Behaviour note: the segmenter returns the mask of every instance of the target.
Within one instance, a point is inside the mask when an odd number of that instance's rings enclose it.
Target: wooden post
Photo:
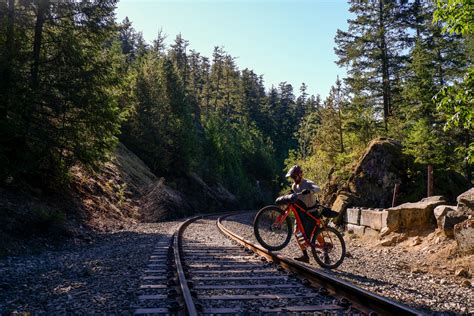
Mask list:
[[[433,167],[430,163],[427,168],[427,197],[433,196]]]
[[[396,206],[396,199],[398,195],[399,191],[400,185],[399,183],[396,183],[394,187],[392,202],[392,207]]]

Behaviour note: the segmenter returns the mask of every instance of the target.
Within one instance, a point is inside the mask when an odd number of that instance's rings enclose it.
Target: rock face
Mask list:
[[[444,216],[445,217],[447,213],[453,211],[457,210],[457,208],[456,206],[444,205],[439,205],[441,206],[437,206],[434,210],[434,215],[437,222],[438,228],[441,228],[442,224],[441,225]]]
[[[453,237],[453,233],[454,225],[461,222],[467,218],[463,212],[459,212],[457,206],[441,205],[434,208],[434,214],[437,224],[438,229],[444,232],[445,235],[449,237]]]
[[[391,231],[395,231],[399,229],[410,229],[420,227],[428,227],[435,222],[434,212],[435,207],[446,203],[445,197],[440,196],[435,196],[423,199],[419,202],[413,203],[405,203],[396,207],[387,209],[388,212],[386,221],[386,225]]]
[[[474,254],[474,219],[471,218],[465,221],[454,226],[454,237],[457,243],[459,252],[466,254]]]
[[[464,221],[468,219],[468,215],[463,212],[462,210],[456,209],[456,210],[448,212],[441,219],[438,227],[442,230],[443,230],[444,234],[449,237],[453,237],[454,236],[454,232],[453,232],[455,225]]]
[[[458,204],[457,209],[469,215],[474,215],[474,188],[471,188],[471,189],[465,192],[458,196],[457,200]]]
[[[415,164],[413,157],[403,153],[402,145],[395,140],[384,138],[379,138],[372,141],[356,164],[331,175],[327,184],[322,188],[322,204],[329,205],[335,210],[344,212],[348,207],[385,208],[391,207],[395,185],[400,184],[395,206],[405,202],[419,201],[426,196],[426,166]],[[449,202],[454,202],[457,196],[471,186],[463,176],[453,171],[439,170],[435,169],[434,174],[434,186],[435,194],[445,196]],[[474,205],[474,188],[461,196],[459,202],[468,207]]]
[[[165,180],[163,178],[158,181],[151,184],[143,195],[140,201],[141,207],[141,216],[140,218],[142,222],[157,222],[181,217],[188,214],[191,214],[192,210],[191,206],[187,201],[184,195],[166,185],[165,184]]]
[[[402,147],[400,143],[394,140],[381,138],[375,140],[370,143],[366,151],[359,161],[348,183],[349,188],[351,193],[355,196],[354,203],[359,206],[374,207],[386,207],[391,205],[393,191],[395,184],[401,182],[404,163],[406,159],[402,152]]]
[[[142,221],[151,222],[173,219],[192,214],[196,211],[205,213],[210,212],[236,210],[238,207],[238,202],[235,196],[218,183],[213,186],[208,185],[196,174],[192,174],[178,180],[179,191],[173,188],[169,185],[166,185],[164,179],[152,184],[148,189],[148,192],[142,197]]]
[[[213,184],[209,184],[205,182],[195,173],[191,173],[185,178],[181,179],[178,183],[181,192],[186,192],[187,200],[194,209],[200,212],[231,211],[238,209],[238,203],[237,198],[220,184],[219,183]]]

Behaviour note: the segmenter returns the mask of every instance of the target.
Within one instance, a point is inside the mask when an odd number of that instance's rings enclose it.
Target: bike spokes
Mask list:
[[[257,215],[254,222],[254,229],[257,240],[266,248],[270,250],[278,250],[285,247],[291,237],[291,224],[289,218],[285,218],[282,210],[276,207],[269,207],[261,210]]]
[[[335,268],[341,264],[344,258],[345,254],[345,245],[344,241],[342,237],[338,231],[331,227],[325,227],[320,229],[319,229],[313,237],[312,242],[312,251],[316,261],[323,267],[328,268]]]

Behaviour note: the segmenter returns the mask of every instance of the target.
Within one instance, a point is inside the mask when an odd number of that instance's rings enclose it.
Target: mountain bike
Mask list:
[[[253,223],[255,236],[258,242],[266,249],[272,251],[277,251],[283,249],[290,241],[293,229],[292,216],[296,224],[294,232],[298,243],[306,247],[310,247],[314,258],[319,265],[325,268],[332,269],[336,268],[343,262],[346,252],[346,248],[344,240],[340,232],[333,227],[329,226],[330,220],[323,219],[335,217],[338,213],[328,208],[318,204],[308,209],[302,201],[298,199],[298,195],[311,193],[306,190],[300,193],[294,193],[282,196],[275,201],[275,205],[266,206],[259,211],[256,216]]]

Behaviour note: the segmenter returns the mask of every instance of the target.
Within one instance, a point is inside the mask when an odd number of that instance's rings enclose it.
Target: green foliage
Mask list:
[[[306,83],[301,85],[297,97],[292,85],[285,81],[265,92],[263,78],[249,69],[239,70],[232,55],[216,46],[211,59],[188,49],[189,43],[179,34],[167,49],[161,30],[152,45],[146,44],[141,33],[134,30],[128,18],[118,25],[114,20],[115,0],[77,1],[60,1],[41,0],[34,2],[0,2],[0,139],[0,179],[39,179],[46,182],[67,182],[67,169],[78,163],[92,168],[105,161],[117,142],[117,134],[158,176],[179,177],[194,172],[211,182],[220,181],[250,207],[266,200],[283,185],[282,171],[295,162],[303,166],[306,176],[323,185],[331,173],[344,178],[349,165],[354,162],[371,139],[387,134],[404,142],[406,152],[415,155],[417,162],[443,165],[461,171],[459,153],[452,153],[455,146],[473,162],[473,71],[467,54],[473,42],[456,35],[472,36],[472,1],[458,0],[438,1],[434,24],[430,23],[434,4],[417,1],[350,1],[351,18],[346,31],[338,30],[335,40],[339,65],[349,68],[343,84],[338,78],[326,101],[308,94]],[[437,107],[443,113],[437,113],[431,99],[436,94]],[[441,26],[452,34],[442,34]],[[441,132],[446,122],[446,134]]]
[[[8,44],[0,48],[0,73],[5,74],[0,81],[0,98],[2,102],[0,109],[0,155],[2,162],[0,169],[0,179],[10,177],[19,182],[26,178],[43,183],[62,179],[70,166],[78,162],[91,167],[106,159],[107,155],[115,146],[123,115],[118,103],[120,93],[122,56],[114,45],[104,45],[114,36],[115,28],[114,17],[115,1],[74,2],[53,2],[41,0],[36,8],[32,2],[15,3],[3,9],[0,14],[9,13],[7,19],[1,18],[0,37]],[[35,25],[33,30],[29,25]]]
[[[190,159],[193,149],[193,130],[192,119],[181,82],[172,63],[168,58],[160,56],[153,52],[148,52],[139,62],[138,69],[133,88],[135,95],[135,103],[127,131],[124,137],[125,143],[137,153],[150,167],[153,171],[159,174],[167,174],[186,173],[189,169]]]
[[[437,0],[436,3],[438,9],[434,12],[433,19],[434,22],[445,22],[443,29],[443,31],[447,32],[460,34],[465,35],[474,32],[474,5],[472,0]]]
[[[472,54],[471,57],[471,65],[463,79],[455,81],[452,85],[445,85],[434,98],[439,110],[450,116],[445,126],[445,130],[449,130],[455,127],[459,127],[465,130],[465,143],[456,149],[463,153],[470,164],[474,163],[474,140],[472,142],[474,125],[474,94],[473,90],[474,82],[474,68],[472,65]],[[451,0],[445,1],[439,0],[437,3],[437,9],[434,14],[433,22],[444,22],[443,31],[452,33],[461,34],[467,37],[473,35],[474,26],[474,4],[469,0]]]
[[[432,2],[408,1],[398,3],[386,1],[349,1],[352,14],[347,30],[338,30],[335,40],[339,66],[347,67],[348,75],[343,84],[336,83],[324,104],[304,117],[295,136],[298,141],[298,150],[290,152],[285,164],[287,168],[295,163],[301,165],[305,171],[305,176],[321,184],[325,183],[329,174],[343,179],[348,177],[348,172],[371,140],[380,136],[389,136],[402,142],[405,153],[414,156],[416,164],[406,180],[406,186],[412,187],[412,192],[403,192],[407,196],[415,198],[424,196],[426,183],[421,180],[425,169],[424,164],[434,164],[438,173],[448,168],[452,170],[463,171],[468,179],[471,173],[469,165],[464,162],[461,153],[472,155],[465,145],[472,142],[472,103],[472,71],[461,81],[463,74],[470,65],[469,46],[472,51],[472,43],[455,34],[443,34],[441,23],[432,24],[432,17],[435,6]],[[456,14],[457,18],[462,16],[465,34],[470,34],[468,30],[472,27],[472,7],[459,5],[463,1],[448,1],[449,15],[455,10],[471,8],[470,14]],[[432,99],[436,94],[438,105],[444,112],[438,112]],[[437,12],[439,22],[446,18],[446,14]],[[443,132],[443,126],[446,122],[449,131]],[[437,94],[442,85],[448,86]]]
[[[433,127],[426,118],[424,118],[415,123],[413,127],[410,130],[404,144],[404,152],[415,157],[415,163],[428,164],[440,165],[446,163],[445,147],[443,143],[440,139],[441,135]]]
[[[262,192],[258,192],[260,185],[271,185],[271,180],[275,172],[275,166],[273,148],[252,123],[243,125],[235,122],[226,121],[221,115],[215,114],[210,117],[205,126],[205,133],[208,145],[206,151],[209,155],[211,170],[215,172],[214,176],[216,180],[222,183],[233,192],[237,194],[244,206],[249,207],[255,203]]]
[[[348,20],[348,30],[337,30],[335,40],[336,44],[335,51],[339,58],[337,65],[346,67],[348,76],[345,80],[350,94],[357,102],[353,105],[359,108],[361,112],[367,107],[371,107],[375,115],[371,119],[379,122],[383,119],[383,126],[386,132],[388,128],[388,121],[397,104],[402,69],[406,61],[406,50],[409,40],[404,21],[409,9],[408,2],[378,1],[369,1],[349,0],[350,6],[349,10],[354,18]]]
[[[36,208],[23,210],[19,210],[7,208],[0,208],[0,219],[2,222],[2,226],[0,229],[0,234],[22,238],[35,236],[51,236],[58,237],[68,232],[67,231],[65,225],[66,215],[62,210],[52,209],[45,207]]]
[[[463,129],[467,135],[465,145],[457,147],[457,151],[463,153],[467,160],[472,164],[474,163],[474,143],[473,139],[474,123],[474,111],[473,107],[474,101],[474,94],[473,90],[474,82],[474,66],[467,73],[462,82],[456,82],[451,86],[446,86],[436,95],[434,99],[437,103],[438,109],[450,116],[445,126],[445,131],[458,127]]]

